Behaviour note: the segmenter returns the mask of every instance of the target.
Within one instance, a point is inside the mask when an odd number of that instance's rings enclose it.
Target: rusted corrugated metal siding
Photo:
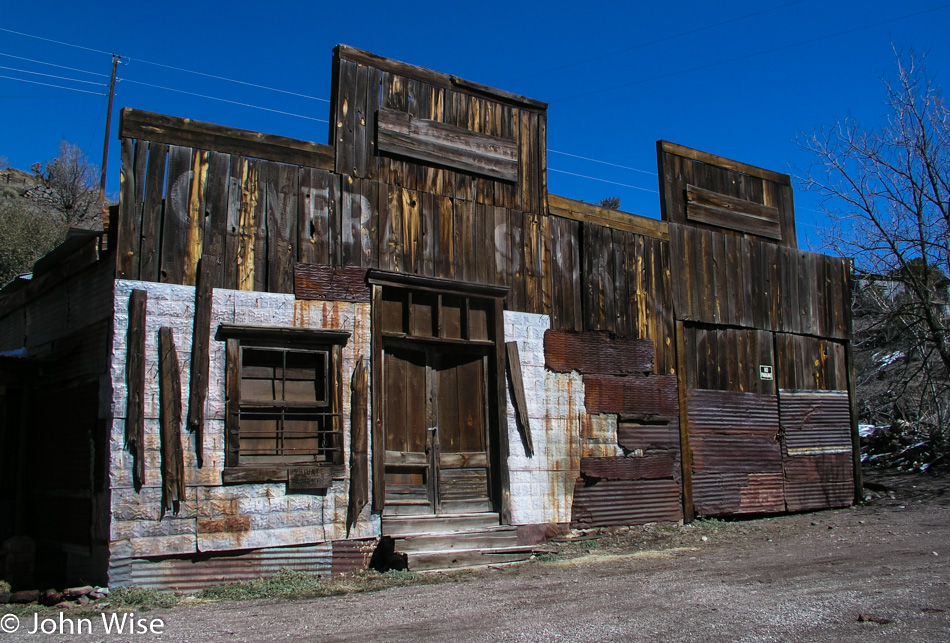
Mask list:
[[[784,491],[784,481],[782,473],[728,473],[722,474],[694,473],[692,478],[695,510],[701,515],[755,514],[780,512],[785,510]]]
[[[579,527],[644,524],[651,522],[675,522],[683,519],[680,484],[672,480],[602,480],[588,487],[582,479],[575,486],[572,513],[572,526]]]
[[[377,543],[376,540],[342,540],[333,542],[332,549],[332,570],[334,574],[367,568],[370,559]]]
[[[785,492],[788,511],[802,511],[847,506],[851,504],[854,494],[852,459],[850,452],[817,455],[803,455],[786,457],[784,464],[785,470]]]
[[[713,390],[691,390],[688,395],[689,444],[692,455],[692,486],[695,511],[701,515],[717,515],[778,512],[785,510],[782,468],[782,451],[779,441],[779,423],[778,402],[776,396]]]
[[[630,451],[654,449],[675,449],[678,455],[680,447],[679,424],[675,417],[669,424],[648,424],[621,420],[618,424],[617,434],[618,444],[626,451]]]
[[[272,576],[282,569],[308,573],[319,576],[328,576],[337,570],[342,571],[356,568],[358,559],[361,563],[365,557],[363,551],[371,549],[375,541],[346,541],[342,543],[322,543],[314,546],[273,548],[257,550],[233,555],[215,555],[207,557],[187,557],[160,559],[137,558],[114,561],[110,567],[109,584],[115,586],[136,586],[153,589],[191,591],[218,584],[250,580],[258,578]],[[340,561],[335,560],[339,551]]]
[[[822,391],[792,392],[782,390],[780,394],[780,417],[785,436],[786,447],[790,454],[805,451],[825,451],[833,449],[851,451],[851,433],[850,404],[847,391]]]

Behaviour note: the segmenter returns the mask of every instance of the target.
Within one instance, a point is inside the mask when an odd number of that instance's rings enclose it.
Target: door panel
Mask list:
[[[385,402],[384,429],[386,441],[385,477],[387,513],[450,513],[490,511],[486,399],[486,354],[482,351],[466,350],[448,346],[408,347],[386,346],[384,353],[384,380]]]

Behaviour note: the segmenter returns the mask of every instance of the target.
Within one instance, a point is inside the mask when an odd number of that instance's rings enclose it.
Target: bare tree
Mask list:
[[[885,81],[886,120],[870,128],[848,117],[807,137],[801,144],[816,157],[803,181],[806,188],[822,196],[823,209],[833,224],[825,239],[833,252],[854,258],[858,276],[855,303],[855,342],[858,350],[867,350],[867,366],[880,377],[884,369],[901,368],[901,381],[892,378],[876,408],[866,408],[866,420],[889,415],[893,419],[924,421],[941,430],[948,425],[948,374],[950,370],[950,343],[946,276],[950,273],[950,113],[935,79],[922,67],[923,56],[897,53],[896,74]],[[890,410],[883,409],[882,400],[889,400]]]
[[[88,222],[100,214],[102,204],[97,186],[98,168],[90,162],[78,146],[62,141],[60,145],[58,157],[45,163],[34,163],[31,169],[50,191],[53,206],[63,214],[70,225],[80,225]]]

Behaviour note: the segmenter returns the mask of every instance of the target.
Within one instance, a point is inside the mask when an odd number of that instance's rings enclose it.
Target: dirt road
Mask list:
[[[876,478],[894,491],[857,508],[751,521],[706,524],[687,528],[639,530],[601,534],[565,547],[564,553],[575,557],[465,575],[456,582],[306,601],[222,603],[153,611],[144,616],[162,619],[165,634],[122,636],[113,640],[226,641],[318,640],[323,641],[631,641],[949,641],[950,632],[950,480]],[[35,640],[49,637],[21,631],[8,640]],[[107,639],[98,623],[89,639]]]

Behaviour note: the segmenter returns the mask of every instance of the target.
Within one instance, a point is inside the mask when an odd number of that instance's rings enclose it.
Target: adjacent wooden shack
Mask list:
[[[121,201],[102,238],[83,238],[37,269],[33,281],[5,288],[0,299],[0,350],[18,352],[0,361],[2,379],[25,378],[3,389],[3,515],[17,517],[7,536],[36,542],[35,574],[104,583],[184,588],[272,573],[283,566],[323,574],[366,565],[381,533],[393,536],[415,570],[523,560],[538,542],[570,528],[805,510],[849,505],[859,490],[850,370],[850,263],[797,249],[790,177],[662,141],[657,144],[662,221],[548,194],[545,103],[340,45],[335,51],[329,146],[129,109],[121,111]]]

